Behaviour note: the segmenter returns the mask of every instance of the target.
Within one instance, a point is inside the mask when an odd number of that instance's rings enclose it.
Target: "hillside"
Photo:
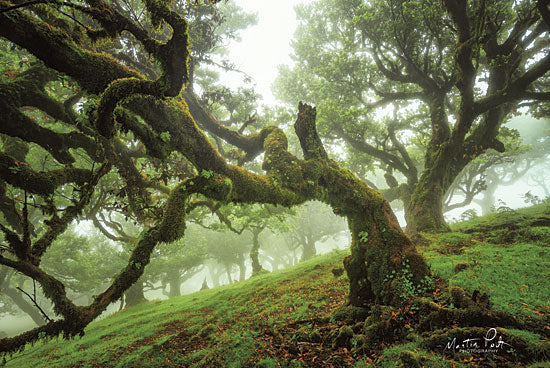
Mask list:
[[[384,342],[368,350],[361,343],[361,324],[352,325],[350,338],[343,342],[339,340],[349,323],[349,310],[341,308],[348,288],[345,273],[339,276],[345,251],[334,251],[288,269],[260,275],[240,283],[161,301],[150,301],[114,314],[89,326],[84,337],[67,341],[62,339],[40,343],[6,359],[6,367],[308,367],[485,367],[550,367],[549,344],[550,320],[550,214],[547,208],[540,206],[497,214],[454,225],[452,233],[425,236],[419,248],[429,261],[434,275],[449,280],[450,286],[461,285],[469,294],[476,289],[489,294],[494,310],[510,313],[523,320],[538,333],[508,329],[502,332],[512,347],[494,354],[445,353],[443,347],[429,349],[425,343],[429,336],[412,331],[405,340],[390,344]]]

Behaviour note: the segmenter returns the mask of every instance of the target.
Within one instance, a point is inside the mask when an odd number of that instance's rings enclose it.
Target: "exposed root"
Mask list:
[[[342,307],[333,316],[349,325],[342,326],[339,331],[333,334],[333,347],[346,347],[357,353],[377,351],[381,351],[385,345],[414,340],[418,341],[420,347],[450,356],[457,360],[475,357],[489,361],[489,366],[510,367],[518,364],[550,359],[550,343],[546,340],[530,339],[508,329],[514,329],[534,332],[544,337],[550,334],[542,327],[522,320],[506,313],[492,310],[489,296],[475,291],[470,297],[459,287],[450,287],[445,292],[434,295],[411,298],[404,307],[384,305],[374,305],[369,309],[363,309],[359,312],[353,306]],[[398,357],[406,367],[421,367],[426,358],[412,351],[402,351]],[[365,319],[359,322],[357,317],[362,317],[365,313],[369,313]]]

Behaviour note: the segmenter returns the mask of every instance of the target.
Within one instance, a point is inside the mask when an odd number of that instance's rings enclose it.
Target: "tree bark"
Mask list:
[[[441,232],[448,231],[449,227],[446,222],[443,215],[443,198],[447,188],[439,178],[435,177],[431,177],[427,175],[426,178],[421,177],[414,194],[406,210],[408,219],[407,224],[407,233],[413,235],[417,233],[426,231],[431,232]]]

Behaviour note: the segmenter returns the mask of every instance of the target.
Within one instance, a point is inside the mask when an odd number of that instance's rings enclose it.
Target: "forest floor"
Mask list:
[[[418,247],[428,260],[435,276],[448,280],[450,286],[459,285],[469,294],[476,290],[489,294],[494,310],[506,312],[541,328],[542,333],[506,329],[507,336],[518,336],[531,344],[528,353],[515,351],[513,346],[501,346],[494,352],[469,353],[440,346],[429,349],[421,343],[426,336],[411,330],[406,339],[388,344],[382,343],[372,349],[359,349],[355,326],[346,344],[334,344],[335,338],[345,325],[338,317],[338,310],[345,302],[348,285],[346,274],[339,275],[347,251],[334,251],[284,270],[263,274],[242,282],[163,301],[150,301],[121,311],[88,326],[84,337],[70,340],[58,339],[38,343],[6,359],[6,367],[259,367],[469,367],[550,367],[549,345],[550,325],[550,210],[540,205],[520,210],[503,212],[453,225],[453,232],[434,235],[425,235]]]

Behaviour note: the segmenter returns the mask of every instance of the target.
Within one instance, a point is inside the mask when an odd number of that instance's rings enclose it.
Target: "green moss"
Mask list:
[[[336,349],[340,347],[350,347],[350,342],[354,334],[352,328],[349,326],[345,325],[340,328],[336,337],[333,343],[333,348]]]
[[[424,366],[423,362],[428,359],[415,352],[408,350],[404,350],[399,353],[399,359],[400,359],[402,363],[401,367],[406,368],[420,368],[424,367]]]
[[[358,307],[351,305],[347,305],[339,307],[334,313],[333,317],[335,321],[339,321],[348,323],[352,323],[358,321],[363,321],[368,315],[368,311],[366,308]]]

